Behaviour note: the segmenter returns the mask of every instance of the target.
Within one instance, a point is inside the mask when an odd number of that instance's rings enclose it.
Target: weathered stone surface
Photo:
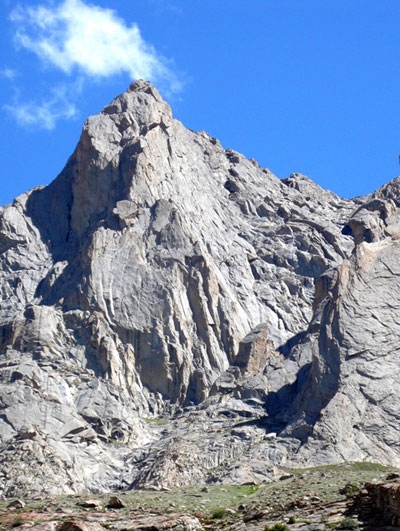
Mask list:
[[[57,531],[103,531],[105,528],[101,525],[95,522],[87,522],[80,520],[75,520],[71,521],[67,521],[57,526]]]
[[[295,419],[290,421],[287,432],[310,438],[298,457],[308,459],[315,450],[314,459],[320,462],[346,460],[371,460],[399,465],[398,414],[399,403],[394,393],[400,374],[398,350],[399,327],[398,323],[399,265],[400,250],[399,237],[391,228],[396,222],[397,214],[393,200],[389,197],[383,209],[382,200],[374,199],[363,208],[364,230],[355,235],[356,245],[351,256],[338,267],[333,277],[317,290],[315,318],[317,322],[311,322],[310,329],[314,330],[298,348],[312,352],[312,359],[302,385],[298,387],[296,397],[292,409]],[[370,230],[375,227],[373,235]]]
[[[20,509],[24,508],[25,504],[22,500],[13,500],[7,505],[7,509]]]
[[[383,483],[375,484],[370,483],[365,486],[371,503],[375,508],[377,512],[382,514],[382,523],[398,526],[400,525],[400,484]]]
[[[88,499],[83,501],[78,504],[79,505],[84,508],[101,509],[101,503],[99,500],[95,499]]]
[[[125,505],[122,501],[118,496],[111,496],[108,502],[106,507],[110,509],[121,509],[125,507]]]
[[[172,117],[171,110],[151,84],[139,81],[84,125],[80,141],[63,171],[49,186],[33,189],[0,210],[0,494],[8,496],[41,492],[48,494],[109,491],[134,486],[161,488],[207,481],[261,482],[278,477],[280,464],[305,464],[367,459],[400,464],[400,449],[398,437],[400,402],[395,391],[400,375],[398,353],[399,327],[400,187],[398,178],[368,197],[348,201],[322,189],[300,173],[283,180],[232,150],[225,150],[218,141],[203,132],[193,133]]]
[[[59,524],[56,522],[43,522],[43,523],[35,525],[29,528],[32,531],[57,531],[57,528]]]
[[[146,531],[150,530],[155,531],[165,531],[169,530],[174,531],[200,531],[204,529],[197,517],[186,515],[175,515],[177,514],[162,515],[148,514],[148,515],[135,518],[132,522],[121,522],[121,526],[115,523],[113,528],[119,531]]]

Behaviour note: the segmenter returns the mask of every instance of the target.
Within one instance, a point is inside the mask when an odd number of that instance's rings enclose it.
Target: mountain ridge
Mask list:
[[[152,85],[140,80],[85,123],[80,141],[63,171],[50,185],[27,192],[0,211],[1,292],[0,341],[0,472],[3,483],[1,494],[101,491],[148,486],[159,488],[199,482],[267,482],[279,474],[279,466],[367,460],[398,466],[400,449],[396,436],[399,403],[394,394],[399,369],[396,339],[399,333],[396,315],[397,277],[399,178],[363,198],[342,199],[298,173],[283,180],[232,150],[225,150],[215,138],[185,129]],[[38,471],[21,477],[28,464]],[[6,459],[12,448],[16,459]]]

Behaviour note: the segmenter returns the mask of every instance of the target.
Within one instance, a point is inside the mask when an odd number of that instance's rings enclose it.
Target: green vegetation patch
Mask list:
[[[327,529],[358,529],[356,520],[330,516],[329,511],[325,514],[324,507],[329,505],[346,502],[363,488],[366,482],[384,482],[389,473],[399,471],[393,468],[371,463],[355,463],[351,464],[332,465],[303,469],[289,469],[291,476],[285,476],[285,481],[277,481],[257,486],[253,484],[239,485],[200,485],[189,487],[181,487],[169,490],[134,490],[116,493],[125,506],[115,513],[115,518],[123,519],[132,514],[152,513],[159,514],[179,513],[195,515],[211,529],[228,529],[236,522],[242,519],[247,522],[256,520],[269,531],[286,531],[292,524],[323,522]],[[53,513],[51,520],[69,518],[71,513],[82,514],[92,518],[108,504],[111,494],[72,496],[46,497],[41,500],[24,500],[25,506],[20,516],[33,511],[36,518]],[[0,530],[5,523],[8,529],[12,518],[18,524],[18,510],[11,516],[7,506],[11,500],[0,500]],[[100,508],[86,509],[81,505],[89,499],[98,499]]]

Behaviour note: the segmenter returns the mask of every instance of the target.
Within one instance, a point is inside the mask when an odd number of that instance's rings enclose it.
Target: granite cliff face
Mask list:
[[[0,330],[0,494],[102,491],[139,486],[163,487],[198,482],[256,482],[273,479],[282,464],[300,465],[347,460],[370,460],[400,465],[398,381],[400,376],[399,348],[400,252],[400,180],[395,180],[368,197],[345,201],[297,173],[283,180],[202,132],[194,134],[172,117],[171,110],[151,84],[140,81],[85,123],[80,141],[62,173],[48,186],[31,190],[0,210],[0,264],[1,286]]]

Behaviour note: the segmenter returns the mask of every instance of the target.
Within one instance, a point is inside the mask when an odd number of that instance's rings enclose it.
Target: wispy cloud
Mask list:
[[[69,77],[76,76],[80,79],[99,79],[126,73],[132,81],[141,78],[160,84],[168,94],[181,91],[182,84],[175,72],[170,61],[160,55],[153,46],[143,39],[139,28],[136,23],[129,24],[113,10],[100,7],[82,0],[64,0],[58,3],[19,6],[12,11],[10,18],[15,26],[15,42],[17,46],[33,53],[46,65]],[[52,129],[58,119],[72,117],[76,111],[76,102],[66,95],[66,91],[59,87],[59,94],[48,101],[8,107],[20,122],[27,124],[36,122],[48,129]]]
[[[155,15],[162,15],[166,13],[170,13],[175,15],[180,16],[184,14],[184,10],[181,5],[177,5],[175,1],[167,0],[150,0],[150,2],[153,6],[155,10]]]
[[[59,119],[73,119],[77,114],[77,109],[75,104],[71,99],[71,92],[66,84],[62,84],[52,89],[49,97],[40,101],[35,101],[21,102],[18,97],[13,105],[5,105],[4,108],[12,114],[20,125],[42,129],[50,130],[54,129]]]
[[[7,68],[4,68],[0,69],[0,76],[9,80],[12,81],[16,78],[18,74],[16,70],[9,68],[5,67]]]
[[[34,7],[19,7],[12,12],[11,20],[17,24],[16,41],[19,45],[33,52],[41,59],[69,74],[76,70],[81,74],[91,77],[107,77],[124,72],[129,74],[132,79],[143,78],[155,81],[167,81],[173,90],[178,88],[179,82],[168,65],[168,61],[157,53],[154,47],[144,41],[136,23],[129,25],[112,10],[86,3],[81,0],[65,0],[60,4],[52,7],[41,5]]]

